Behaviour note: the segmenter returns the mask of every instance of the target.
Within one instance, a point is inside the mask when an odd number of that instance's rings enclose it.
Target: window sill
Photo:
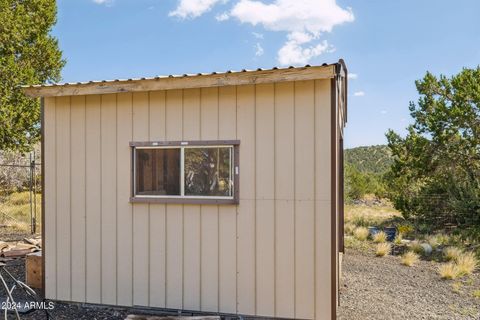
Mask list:
[[[206,199],[184,198],[175,198],[153,197],[131,197],[130,200],[131,203],[155,203],[178,204],[205,204],[228,205],[236,205],[240,202],[236,199]]]

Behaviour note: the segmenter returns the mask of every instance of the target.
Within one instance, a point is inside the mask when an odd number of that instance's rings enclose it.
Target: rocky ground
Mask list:
[[[401,265],[399,257],[391,256],[376,258],[372,252],[347,249],[343,262],[343,278],[340,295],[339,319],[347,320],[354,319],[370,320],[377,319],[443,319],[453,320],[480,319],[480,298],[473,293],[480,289],[480,275],[478,271],[471,276],[460,280],[441,280],[436,271],[439,264],[433,261],[420,261],[417,266],[409,267]]]

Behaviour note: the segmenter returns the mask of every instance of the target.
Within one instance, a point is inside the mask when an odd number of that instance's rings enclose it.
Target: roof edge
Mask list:
[[[214,72],[207,74],[192,74],[161,76],[149,78],[144,78],[120,80],[121,79],[73,83],[53,84],[22,86],[23,91],[30,97],[48,97],[65,96],[84,95],[147,91],[212,87],[236,85],[259,84],[264,83],[294,81],[333,78],[337,72],[338,63],[332,64],[324,64],[320,66],[312,66],[279,68],[275,67],[271,69],[241,70],[241,71]]]

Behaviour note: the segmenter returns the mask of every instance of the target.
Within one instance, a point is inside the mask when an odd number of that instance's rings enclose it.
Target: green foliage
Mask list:
[[[366,194],[373,194],[382,199],[386,194],[383,176],[391,164],[392,160],[388,147],[383,145],[373,146],[359,147],[345,150],[345,194],[347,201],[362,199]]]
[[[390,149],[385,145],[376,145],[374,146],[366,146],[353,148],[345,150],[344,155],[345,159],[345,163],[353,166],[359,171],[363,173],[371,173],[381,175],[388,171],[390,167],[393,162]]]
[[[388,145],[394,158],[391,170],[385,175],[388,183],[389,196],[398,210],[407,218],[412,216],[430,226],[451,223],[462,226],[480,226],[480,66],[475,69],[463,69],[459,74],[449,78],[444,76],[436,77],[430,73],[415,83],[420,96],[417,104],[410,102],[410,111],[415,123],[408,127],[408,133],[404,139],[391,130],[387,133]]]
[[[39,138],[39,117],[40,113],[38,100],[32,99],[25,96],[19,86],[29,84],[35,84],[56,81],[60,80],[60,72],[65,63],[61,56],[61,52],[58,48],[57,40],[48,34],[56,21],[56,4],[54,0],[0,0],[0,136],[0,149],[6,149],[22,151],[29,150]]]
[[[345,176],[345,196],[347,201],[361,199],[368,194],[374,194],[381,198],[385,193],[383,184],[381,176],[371,173],[365,173],[360,171],[356,168],[349,164],[345,164],[344,172]]]

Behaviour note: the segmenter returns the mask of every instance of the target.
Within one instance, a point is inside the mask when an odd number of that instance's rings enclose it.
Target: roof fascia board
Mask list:
[[[128,80],[120,80],[96,82],[92,82],[80,84],[69,84],[37,86],[27,86],[22,88],[27,95],[31,97],[45,97],[62,96],[85,95],[148,91],[213,87],[281,82],[320,79],[330,79],[334,77],[336,72],[336,64],[320,66],[278,69],[211,74],[207,75],[160,77],[150,79]]]

